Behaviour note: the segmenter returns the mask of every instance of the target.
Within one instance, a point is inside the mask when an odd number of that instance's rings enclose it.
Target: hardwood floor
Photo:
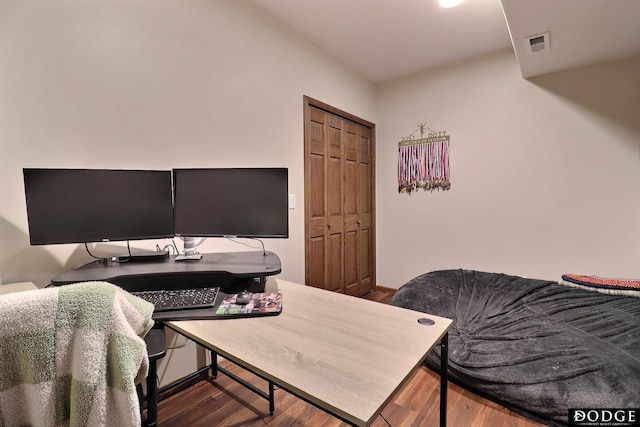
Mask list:
[[[162,400],[158,407],[158,426],[221,427],[342,427],[346,425],[333,417],[282,390],[275,390],[275,415],[269,415],[268,402],[221,373],[217,379],[203,380],[188,388]],[[371,427],[388,427],[385,418],[392,427],[439,426],[439,376],[425,367],[420,367],[383,410],[382,415],[375,420]],[[516,414],[499,405],[480,397],[449,382],[448,395],[447,426],[452,427],[537,427],[541,425]],[[266,382],[225,360],[219,363],[238,376],[250,382],[267,392]],[[390,303],[393,293],[392,289],[380,288],[377,292],[366,295],[365,298],[384,303]]]

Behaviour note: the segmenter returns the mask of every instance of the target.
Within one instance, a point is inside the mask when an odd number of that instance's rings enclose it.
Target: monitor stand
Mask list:
[[[201,259],[202,255],[197,251],[196,247],[203,243],[206,238],[200,237],[201,238],[196,238],[188,236],[181,237],[184,242],[184,253],[178,255],[175,259],[175,261],[196,261]]]
[[[175,259],[175,261],[189,261],[200,260],[202,257],[202,255],[198,253],[194,253],[196,254],[189,254],[177,255]]]

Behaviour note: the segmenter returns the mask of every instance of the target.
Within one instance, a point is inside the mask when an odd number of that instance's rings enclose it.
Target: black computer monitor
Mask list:
[[[214,237],[285,238],[289,237],[288,214],[288,168],[211,168],[207,169],[173,169],[174,199],[175,236]]]
[[[134,240],[173,237],[173,215],[171,171],[153,170],[60,169],[30,169],[23,169],[30,243],[36,245]]]

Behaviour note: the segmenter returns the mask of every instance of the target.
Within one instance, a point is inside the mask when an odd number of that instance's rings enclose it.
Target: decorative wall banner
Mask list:
[[[415,190],[422,189],[432,191],[436,189],[449,190],[451,186],[450,179],[449,158],[450,138],[445,131],[433,131],[423,123],[418,124],[420,135],[419,139],[415,139],[416,130],[407,137],[403,137],[398,144],[398,192],[403,193],[410,193]]]

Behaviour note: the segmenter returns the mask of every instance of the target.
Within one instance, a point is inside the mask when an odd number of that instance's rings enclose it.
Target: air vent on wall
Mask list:
[[[549,31],[544,33],[528,37],[525,38],[525,42],[527,53],[531,54],[547,50],[550,48],[549,39]]]

